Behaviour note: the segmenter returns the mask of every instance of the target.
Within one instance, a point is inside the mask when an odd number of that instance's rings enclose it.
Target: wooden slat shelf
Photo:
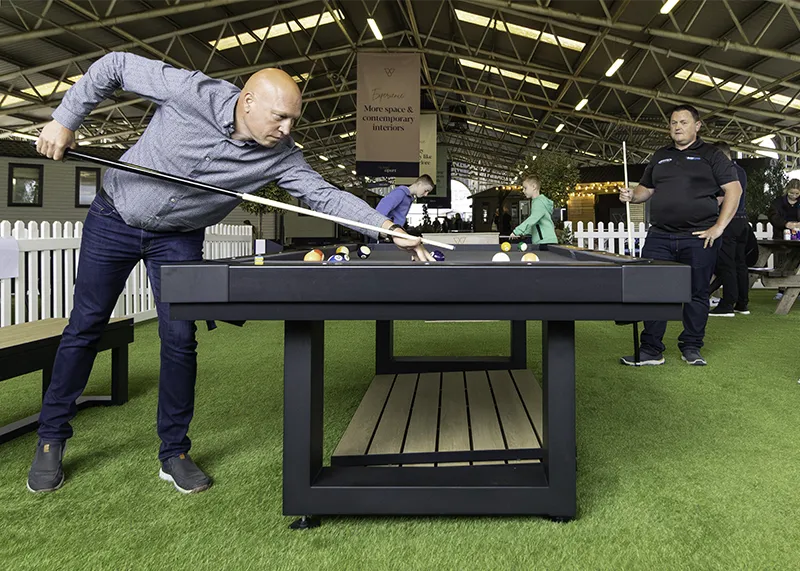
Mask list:
[[[541,455],[542,411],[542,391],[533,374],[528,370],[501,370],[388,375],[376,375],[331,458],[332,465],[394,465],[439,467],[527,462],[538,462]]]

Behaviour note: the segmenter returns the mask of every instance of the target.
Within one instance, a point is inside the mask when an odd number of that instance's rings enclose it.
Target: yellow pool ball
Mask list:
[[[316,262],[324,260],[324,253],[318,249],[314,249],[305,254],[303,261],[312,261]]]
[[[534,262],[539,261],[537,254],[531,252],[523,255],[521,259],[524,262]]]
[[[505,242],[501,243],[500,247],[502,251],[507,252],[511,250],[511,244],[508,242]]]
[[[254,265],[263,265],[264,263],[264,257],[262,256],[256,256],[254,259]]]
[[[335,253],[344,255],[349,256],[350,252],[349,248],[346,246],[340,246],[336,248]]]

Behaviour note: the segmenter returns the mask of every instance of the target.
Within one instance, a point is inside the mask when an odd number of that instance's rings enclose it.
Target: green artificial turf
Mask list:
[[[121,407],[87,409],[78,414],[65,460],[67,484],[54,494],[33,496],[23,486],[36,441],[32,434],[0,446],[0,568],[5,569],[632,569],[785,569],[800,567],[800,422],[800,371],[795,348],[800,312],[775,317],[771,291],[753,291],[753,315],[714,319],[708,327],[705,369],[683,364],[675,344],[680,325],[671,323],[667,333],[667,363],[661,367],[635,369],[618,365],[618,357],[631,351],[630,328],[603,322],[577,324],[577,416],[579,459],[578,519],[565,525],[534,517],[328,517],[318,529],[299,533],[286,528],[293,518],[281,516],[282,323],[249,322],[242,330],[224,324],[214,332],[201,331],[193,456],[216,480],[209,492],[185,497],[157,478],[155,418],[157,398],[158,340],[155,322],[137,325],[130,360],[130,402]],[[374,325],[364,322],[333,322],[326,325],[326,453],[331,453],[373,374]],[[445,354],[457,348],[461,353],[500,354],[507,352],[507,323],[402,323],[396,332],[397,354]],[[0,425],[37,411],[39,376],[31,375],[0,384]],[[88,390],[102,394],[110,368],[110,355],[100,355]],[[532,322],[529,326],[529,364],[539,376],[540,325]]]

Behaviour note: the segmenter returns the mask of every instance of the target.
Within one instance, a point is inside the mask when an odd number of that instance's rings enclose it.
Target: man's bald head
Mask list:
[[[254,73],[247,81],[242,92],[272,93],[278,91],[288,96],[292,96],[299,99],[301,95],[300,89],[290,75],[282,70],[275,68],[267,68]]]
[[[236,108],[236,124],[233,138],[243,140],[253,140],[265,147],[273,147],[290,134],[291,128],[300,115],[301,107],[301,92],[294,80],[284,71],[274,68],[267,68],[254,73],[247,81],[239,97]]]

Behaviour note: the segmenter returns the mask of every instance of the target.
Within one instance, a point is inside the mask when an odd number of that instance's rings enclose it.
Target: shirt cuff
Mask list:
[[[83,117],[73,113],[65,108],[62,103],[52,114],[52,118],[63,126],[72,131],[77,131],[83,121]]]

